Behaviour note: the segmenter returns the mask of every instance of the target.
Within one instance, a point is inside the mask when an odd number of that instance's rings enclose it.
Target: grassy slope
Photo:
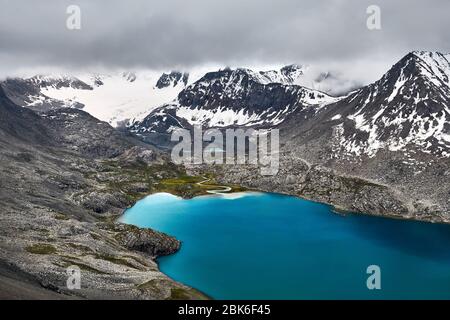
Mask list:
[[[104,183],[107,190],[119,191],[126,195],[132,203],[149,194],[161,192],[165,192],[180,196],[184,198],[190,198],[202,195],[206,195],[208,190],[213,190],[217,189],[221,186],[215,180],[213,174],[207,174],[204,176],[193,176],[187,175],[184,169],[172,164],[159,164],[148,166],[141,164],[135,164],[121,165],[116,162],[109,161],[103,163],[103,172],[108,178],[97,179],[99,177],[90,177],[95,179],[100,183]],[[235,185],[226,185],[232,188],[231,192],[236,192],[245,191],[245,188]],[[205,180],[205,176],[209,180],[206,185],[199,185],[198,183]],[[134,188],[137,184],[140,188]]]

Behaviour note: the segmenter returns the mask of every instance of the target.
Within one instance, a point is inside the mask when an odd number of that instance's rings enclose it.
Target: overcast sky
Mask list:
[[[360,78],[364,81],[374,80],[406,53],[416,49],[450,52],[450,0],[312,0],[308,1],[294,0],[112,0],[105,1],[85,0],[38,0],[0,0],[0,74],[4,76],[25,70],[60,68],[64,69],[89,70],[101,67],[106,69],[121,68],[184,69],[207,64],[237,66],[246,66],[296,63],[317,65],[347,72],[350,77]],[[367,7],[374,4],[381,8],[381,30],[370,31],[366,26]],[[68,30],[66,26],[67,15],[66,8],[72,4],[78,5],[81,10],[81,30]]]

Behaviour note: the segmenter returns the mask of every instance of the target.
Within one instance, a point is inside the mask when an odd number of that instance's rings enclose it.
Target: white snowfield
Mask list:
[[[155,108],[176,98],[179,92],[185,88],[184,82],[180,81],[174,86],[171,85],[165,88],[160,89],[155,86],[162,73],[148,71],[134,73],[130,79],[130,74],[124,73],[118,73],[106,75],[81,75],[75,77],[93,87],[93,90],[77,89],[69,87],[58,88],[52,87],[43,88],[41,92],[48,97],[64,101],[67,106],[71,107],[74,101],[84,104],[83,110],[89,113],[95,117],[110,124],[115,127],[143,119]],[[101,85],[95,84],[99,79],[103,84]]]

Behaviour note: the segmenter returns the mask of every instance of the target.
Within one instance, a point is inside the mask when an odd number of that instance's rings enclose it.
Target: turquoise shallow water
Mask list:
[[[343,216],[333,213],[328,206],[288,196],[264,193],[242,193],[244,194],[207,196],[186,200],[167,194],[157,194],[146,197],[127,210],[121,220],[126,223],[152,228],[173,235],[182,241],[182,248],[177,254],[158,259],[162,271],[174,279],[198,289],[215,299],[427,299],[431,298],[450,299],[450,225],[431,224],[354,215]],[[381,290],[368,290],[366,285],[367,275],[366,270],[369,265],[378,265],[381,269]]]

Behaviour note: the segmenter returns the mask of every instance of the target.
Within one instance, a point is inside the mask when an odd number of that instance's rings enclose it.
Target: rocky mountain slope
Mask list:
[[[187,72],[172,71],[168,73],[142,70],[137,72],[86,73],[67,75],[52,74],[48,75],[39,75],[28,78],[10,78],[0,83],[8,97],[18,105],[26,107],[38,112],[67,107],[82,109],[95,117],[116,127],[126,126],[144,118],[154,109],[164,104],[174,101],[182,90],[199,79],[208,71],[204,68],[197,68]],[[290,65],[277,70],[254,72],[259,80],[265,83],[273,83],[292,84],[303,80],[305,68],[295,65]]]
[[[120,298],[159,299],[204,298],[203,294],[173,281],[158,271],[155,257],[175,252],[181,244],[170,236],[147,229],[142,229],[113,222],[124,209],[138,198],[145,195],[162,176],[172,177],[177,175],[177,168],[169,165],[161,154],[130,136],[120,133],[108,125],[77,109],[50,110],[39,115],[30,110],[16,106],[0,87],[0,203],[2,210],[0,217],[0,294],[3,298],[62,298]],[[81,269],[81,290],[69,290],[66,285],[67,277],[66,268],[73,265]]]
[[[280,170],[276,176],[263,177],[256,166],[188,166],[188,171],[194,175],[213,174],[218,182],[248,187],[254,189],[291,194],[334,205],[338,210],[439,222],[450,222],[450,56],[432,52],[413,52],[406,55],[377,81],[340,98],[297,85],[306,70],[293,65],[274,72],[256,72],[246,69],[226,69],[206,74],[197,81],[185,73],[173,72],[153,78],[151,90],[173,90],[173,103],[166,103],[150,112],[136,101],[148,102],[147,96],[132,95],[147,90],[149,81],[137,74],[128,73],[115,77],[98,77],[83,79],[79,77],[11,79],[2,82],[0,90],[0,202],[5,211],[0,218],[0,284],[13,283],[41,296],[43,287],[74,297],[202,298],[201,294],[169,279],[158,271],[154,259],[158,255],[174,252],[180,245],[175,239],[151,230],[144,230],[112,223],[124,208],[147,193],[156,192],[159,180],[184,174],[184,169],[171,164],[167,155],[136,139],[133,132],[158,145],[166,143],[171,129],[176,127],[191,128],[195,125],[220,128],[236,127],[279,128],[281,137]],[[81,292],[65,290],[65,268],[72,264],[80,265],[87,285]],[[115,125],[129,116],[128,110],[144,112],[141,117],[129,122],[130,133],[120,132],[93,116],[96,112]],[[28,108],[18,107],[15,102]]]
[[[128,130],[137,134],[146,141],[161,146],[170,146],[170,131],[179,127],[191,129],[194,125],[209,128],[247,127],[268,129],[277,128],[281,129],[282,157],[289,163],[298,162],[309,168],[320,166],[340,176],[350,176],[393,188],[392,194],[405,195],[401,201],[406,209],[401,212],[428,212],[445,213],[448,207],[448,159],[450,154],[449,121],[450,90],[449,83],[449,56],[431,52],[412,52],[399,61],[379,80],[338,99],[319,91],[300,86],[308,76],[308,67],[293,65],[274,71],[254,71],[247,69],[225,69],[209,73],[197,78],[188,73],[174,72],[164,74],[153,81],[153,90],[174,90],[173,101],[156,108],[147,115],[145,111],[128,123]],[[140,92],[148,86],[149,81],[138,74],[120,74],[120,82],[113,77],[95,77],[85,81],[80,78],[65,77],[56,79],[38,78],[25,80],[36,86],[39,94],[48,94],[42,102],[67,101],[68,92],[76,92],[79,96],[72,101],[82,103],[80,92],[90,92],[105,105],[108,99],[97,93],[103,88],[108,88],[108,82],[115,83],[108,92],[110,99],[117,99],[118,93],[135,97],[126,87],[137,88],[142,80],[142,88],[136,90]],[[23,97],[32,96],[27,86],[13,85],[17,79],[9,79],[2,84],[10,97]],[[100,119],[107,118],[111,120],[118,104],[113,108],[97,108],[94,112],[87,103],[83,109],[95,115],[104,112]],[[322,77],[313,80],[317,83],[334,76],[324,72]],[[133,102],[123,104],[127,110],[132,109]],[[379,208],[374,211],[395,214]],[[319,196],[320,201],[331,202]],[[347,209],[351,205],[339,205]],[[55,107],[68,106],[64,103]],[[150,101],[147,96],[141,100]]]
[[[339,161],[356,161],[360,159],[368,161],[385,152],[403,154],[405,163],[415,167],[417,173],[424,167],[419,158],[428,156],[437,160],[450,158],[450,64],[442,54],[429,52],[412,52],[399,61],[378,81],[357,91],[334,104],[327,105],[310,124],[300,128],[293,128],[286,137],[296,136],[300,142],[308,142],[319,136],[328,134],[332,151],[329,158]],[[291,119],[296,122],[296,115]]]
[[[332,121],[343,127],[340,143],[341,148],[340,157],[344,154],[375,156],[378,151],[385,149],[392,151],[408,151],[415,148],[422,152],[429,153],[439,157],[449,157],[450,138],[448,134],[450,127],[450,68],[448,60],[441,53],[423,52],[413,52],[406,56],[389,70],[380,80],[355,92],[336,104],[329,106],[326,116]],[[347,127],[353,126],[353,130]]]
[[[427,52],[412,52],[399,61],[379,80],[358,90],[337,102],[324,106],[312,117],[305,119],[303,115],[294,113],[279,126],[282,144],[280,172],[276,177],[259,178],[255,172],[224,167],[224,181],[242,182],[253,187],[285,192],[332,204],[340,208],[351,211],[432,221],[450,221],[450,139],[450,99],[449,83],[450,65],[445,56],[439,53]]]
[[[225,70],[207,75],[181,92],[177,102],[157,109],[142,121],[130,128],[135,132],[149,139],[177,127],[190,128],[194,125],[220,128],[233,127],[280,128],[282,146],[280,172],[278,176],[272,179],[263,178],[255,172],[248,174],[245,167],[235,168],[225,167],[220,175],[228,177],[222,182],[239,183],[259,189],[286,192],[329,203],[346,210],[352,211],[437,221],[450,221],[450,186],[448,180],[450,173],[449,161],[450,153],[450,68],[448,56],[438,52],[410,52],[377,81],[359,89],[340,99],[333,98],[319,92],[293,85],[276,84],[249,70]]]
[[[245,121],[241,123],[228,122],[226,126],[235,127],[247,126],[280,129],[281,150],[280,155],[280,170],[276,176],[262,177],[257,168],[250,166],[225,166],[207,167],[200,170],[214,171],[222,183],[236,183],[255,189],[288,193],[331,204],[342,210],[431,221],[450,221],[450,90],[450,65],[446,55],[434,52],[411,52],[394,65],[381,79],[333,102],[308,106],[294,103],[292,110],[279,122],[270,123],[270,118],[263,116],[263,122]],[[250,95],[256,109],[266,110],[265,101],[285,102],[288,106],[293,93],[288,89],[277,91],[268,90],[264,92],[260,88],[273,88],[273,85],[252,86],[243,81],[220,81],[215,85],[216,78],[212,75],[209,82],[202,80],[179,94],[180,103],[167,107],[168,113],[159,110],[145,120],[157,120],[155,130],[168,129],[160,125],[170,113],[170,126],[183,126],[187,128],[194,123],[209,127],[226,127],[221,123],[214,122],[215,117],[221,114],[222,105],[231,108],[236,105],[236,111],[245,109],[250,102],[244,99]],[[194,117],[186,116],[179,120],[185,109],[188,105]],[[253,78],[249,75],[245,77],[229,77],[224,79],[244,79],[251,84]],[[209,110],[203,117],[195,114],[195,110]],[[262,92],[262,99],[255,98]],[[199,168],[191,167],[194,173]],[[227,91],[230,82],[232,90]],[[236,114],[231,119],[239,119]]]
[[[244,127],[266,128],[275,126],[281,123],[291,114],[301,114],[306,117],[317,112],[322,106],[337,101],[337,99],[321,92],[296,85],[288,85],[274,81],[292,82],[289,77],[295,77],[295,71],[286,74],[286,69],[282,69],[282,73],[265,73],[257,72],[247,69],[225,70],[208,73],[200,79],[180,92],[176,101],[158,108],[151,113],[142,121],[134,123],[129,129],[133,132],[143,135],[147,133],[170,133],[175,127],[190,128],[195,125],[210,128],[220,128],[237,126]]]
[[[187,73],[172,72],[149,80],[139,74],[126,73],[114,76],[76,77],[39,77],[5,80],[0,87],[0,223],[0,296],[27,298],[144,298],[153,299],[206,298],[200,292],[173,281],[158,271],[155,257],[177,251],[181,243],[169,236],[149,229],[140,229],[114,222],[124,209],[146,194],[161,191],[158,186],[162,180],[185,175],[185,169],[171,164],[167,155],[136,139],[133,132],[157,145],[167,143],[164,139],[174,127],[191,128],[195,125],[223,128],[231,127],[278,128],[281,136],[280,167],[277,176],[261,176],[258,166],[187,166],[188,174],[197,175],[212,174],[219,183],[290,194],[330,204],[341,211],[450,223],[450,56],[431,52],[412,52],[400,60],[379,80],[339,99],[298,85],[304,71],[302,67],[290,66],[275,72],[256,72],[246,69],[227,69],[208,73],[195,82]],[[136,94],[150,89],[154,92],[169,90],[176,100],[147,113],[148,96]],[[82,289],[73,291],[66,288],[66,267],[77,265],[82,271]],[[130,132],[120,132],[92,115],[115,124],[143,111],[140,120],[130,121]],[[188,194],[193,190],[183,189],[179,192]],[[167,99],[164,92],[160,101]]]

